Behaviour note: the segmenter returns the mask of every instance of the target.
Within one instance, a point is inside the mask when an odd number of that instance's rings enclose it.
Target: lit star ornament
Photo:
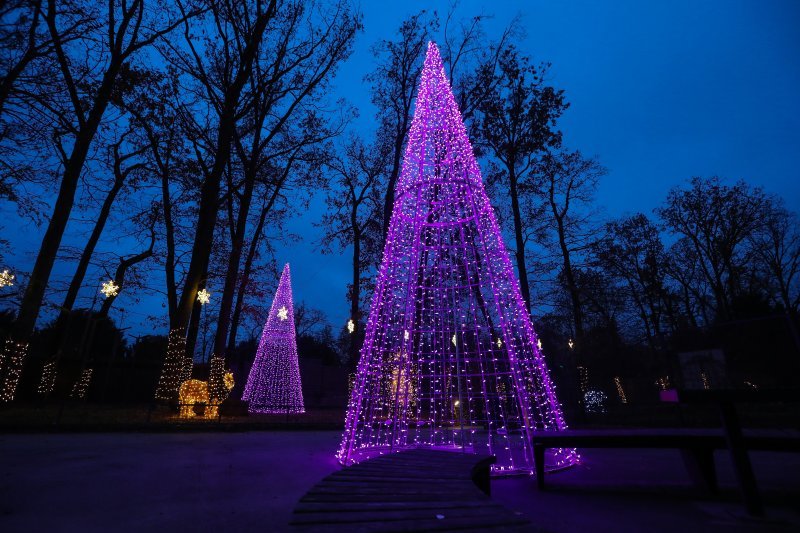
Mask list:
[[[197,292],[197,299],[200,303],[202,305],[209,304],[210,300],[211,293],[204,288]]]
[[[106,298],[112,297],[117,295],[120,287],[112,280],[108,280],[110,281],[103,283],[100,292],[102,292]]]
[[[354,333],[355,329],[355,324],[353,320],[351,318],[347,323],[347,329],[350,334]]]
[[[278,310],[277,314],[279,318],[283,321],[287,320],[288,316],[288,309],[284,306]]]
[[[13,286],[13,281],[15,276],[7,270],[3,270],[0,274],[0,288],[8,286]]]

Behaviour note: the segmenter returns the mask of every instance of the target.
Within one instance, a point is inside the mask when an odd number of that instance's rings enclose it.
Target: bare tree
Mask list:
[[[531,299],[526,260],[526,225],[523,220],[521,194],[534,192],[538,160],[546,150],[559,147],[562,133],[556,128],[556,122],[568,105],[564,99],[563,91],[557,90],[545,83],[544,78],[549,66],[545,64],[538,67],[531,65],[529,58],[523,57],[512,47],[504,51],[499,61],[499,83],[481,103],[480,140],[500,166],[488,175],[493,185],[508,194],[510,199],[512,227],[515,240],[515,254],[521,292],[530,313]]]
[[[147,10],[144,0],[134,0],[130,2],[109,2],[104,9],[93,3],[80,0],[48,1],[39,15],[46,25],[52,48],[52,58],[61,76],[58,86],[63,98],[54,98],[50,80],[40,80],[40,84],[32,84],[25,96],[29,114],[48,116],[54,125],[52,139],[60,161],[60,181],[52,212],[20,305],[19,314],[14,326],[13,337],[18,346],[24,346],[33,332],[57,253],[75,202],[75,193],[91,149],[109,107],[125,86],[120,80],[136,70],[135,65],[144,50],[179,26],[187,18],[195,14],[194,9],[177,16],[164,8]]]
[[[366,146],[361,139],[352,136],[338,155],[327,164],[335,176],[326,200],[328,210],[319,225],[324,228],[324,235],[321,241],[323,252],[343,251],[352,246],[352,279],[348,292],[350,304],[350,319],[354,328],[350,332],[349,361],[352,366],[357,360],[357,348],[363,325],[360,304],[363,297],[362,282],[368,270],[378,263],[382,245],[381,224],[382,220],[381,179],[390,163],[391,146],[386,144]]]
[[[669,231],[685,239],[686,244],[690,246],[698,268],[713,297],[714,319],[729,320],[734,317],[733,304],[741,288],[741,276],[753,253],[748,244],[750,237],[762,228],[769,209],[769,200],[761,189],[751,187],[742,181],[730,186],[726,185],[717,177],[706,179],[692,178],[689,189],[677,188],[671,190],[664,205],[656,211]]]
[[[580,258],[584,256],[594,238],[597,230],[593,218],[595,214],[592,208],[593,195],[599,179],[607,172],[596,158],[586,158],[578,151],[562,151],[543,155],[536,163],[535,173],[537,180],[529,191],[526,185],[522,191],[524,195],[542,194],[547,207],[547,244],[553,244],[561,265],[561,274],[569,299],[576,344],[576,350],[580,352],[581,342],[585,334],[584,323],[584,311],[582,305],[577,273]]]

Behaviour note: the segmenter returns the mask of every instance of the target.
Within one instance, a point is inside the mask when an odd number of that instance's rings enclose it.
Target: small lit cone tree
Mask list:
[[[286,264],[282,273],[276,294],[272,304],[244,390],[242,400],[249,402],[249,412],[254,413],[305,413],[298,361],[289,264]]]
[[[350,400],[338,460],[345,465],[382,453],[423,446],[455,449],[496,455],[495,473],[533,472],[534,466],[530,438],[533,432],[560,430],[566,426],[511,263],[436,45],[430,43],[423,69],[401,175],[396,185],[393,211]],[[556,450],[547,459],[548,469],[568,466],[578,459],[573,450]]]

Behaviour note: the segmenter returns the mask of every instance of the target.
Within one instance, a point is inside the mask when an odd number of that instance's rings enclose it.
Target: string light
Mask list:
[[[701,379],[703,384],[703,388],[708,391],[711,387],[709,378],[705,371],[701,371]]]
[[[588,369],[584,366],[579,365],[577,368],[579,376],[579,381],[581,392],[585,395],[588,390],[589,378]]]
[[[70,395],[72,398],[81,399],[85,399],[91,379],[93,371],[90,367],[86,369],[82,370],[81,374],[79,378],[74,385]]]
[[[55,360],[51,360],[44,364],[39,385],[37,389],[38,394],[45,396],[51,394],[54,388],[56,373],[56,368],[57,364]]]
[[[289,264],[285,264],[280,280],[241,399],[249,403],[249,411],[253,413],[305,413],[297,351]]]
[[[347,323],[347,329],[350,334],[354,333],[355,329],[355,324],[353,320],[351,319],[349,319]]]
[[[587,413],[598,414],[606,413],[607,395],[602,391],[593,389],[586,392],[584,396],[584,405]]]
[[[197,294],[197,298],[198,302],[202,305],[207,305],[210,301],[210,299],[211,293],[204,288],[199,290]]]
[[[20,377],[24,360],[27,353],[28,343],[14,341],[13,339],[6,339],[4,344],[2,353],[0,353],[0,386],[0,401],[5,402],[9,402],[13,400]]]
[[[622,385],[620,376],[614,376],[614,380],[619,398],[623,404],[628,404],[627,398]]]
[[[566,426],[545,361],[519,289],[518,282],[451,89],[436,44],[430,43],[420,79],[414,118],[409,133],[402,170],[396,185],[393,210],[354,382],[349,399],[343,436],[336,458],[345,466],[375,455],[419,446],[456,448],[495,455],[494,473],[532,472],[534,467],[530,436],[537,431],[563,430]],[[567,466],[579,460],[574,450],[562,449],[551,452],[546,459],[547,469]]]
[[[662,391],[666,390],[670,388],[670,385],[669,376],[664,376],[657,379],[656,384]]]
[[[188,379],[188,375],[185,371],[187,359],[190,364],[189,371],[191,370],[191,358],[186,358],[186,329],[181,327],[171,329],[168,336],[167,351],[162,371],[156,391],[155,398],[159,400],[171,401],[177,397],[180,384]]]
[[[13,286],[13,282],[16,277],[6,269],[0,272],[0,288],[8,286]]]
[[[180,411],[179,416],[182,418],[193,418],[195,414],[194,410],[196,405],[202,404],[207,406],[209,399],[207,382],[194,379],[190,379],[183,382],[179,389],[179,395]]]
[[[115,284],[114,280],[110,280],[103,283],[100,292],[102,292],[106,298],[112,297],[117,295],[120,288],[119,286]]]

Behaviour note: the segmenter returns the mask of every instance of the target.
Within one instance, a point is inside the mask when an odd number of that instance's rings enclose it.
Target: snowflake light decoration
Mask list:
[[[277,314],[281,321],[283,321],[287,320],[288,316],[288,309],[284,306],[278,310]]]
[[[355,329],[355,324],[353,320],[351,319],[349,319],[347,323],[347,329],[350,334],[354,333]]]
[[[205,305],[209,303],[210,299],[211,293],[204,288],[200,290],[199,290],[197,294],[197,300],[199,301],[201,305]]]
[[[0,272],[0,288],[8,286],[13,286],[13,281],[15,276],[6,269]]]
[[[120,287],[115,284],[114,280],[110,280],[103,283],[100,292],[102,292],[106,298],[112,297],[118,295]]]

